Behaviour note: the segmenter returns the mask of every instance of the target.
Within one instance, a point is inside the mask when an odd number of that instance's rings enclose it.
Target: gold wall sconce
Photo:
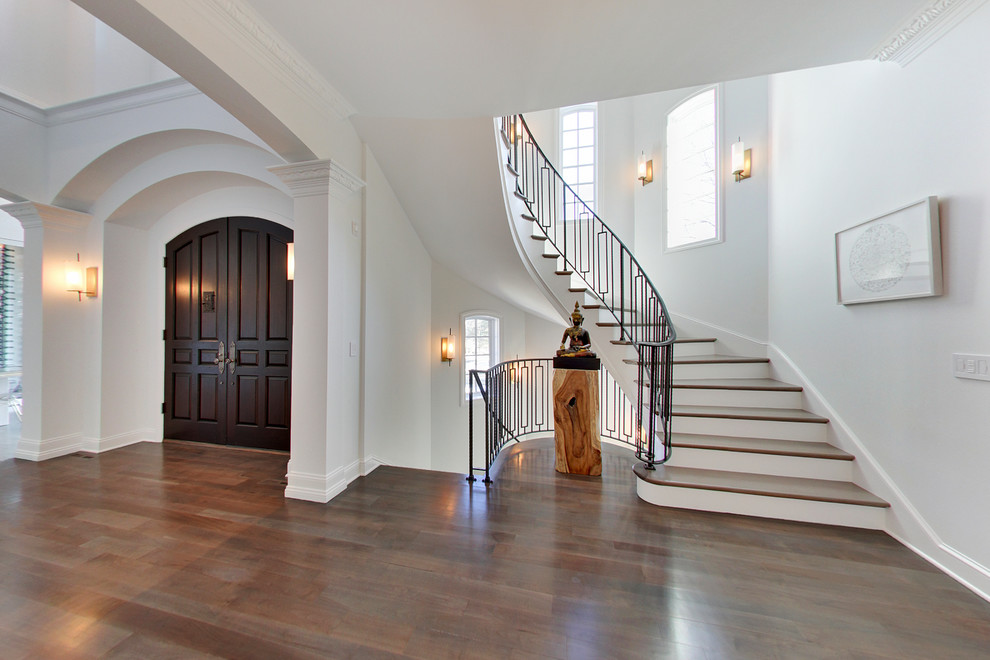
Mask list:
[[[289,242],[287,245],[287,281],[294,281],[294,242]]]
[[[455,354],[455,345],[451,328],[447,336],[441,337],[440,344],[440,354],[442,362],[446,362],[449,366],[453,361]]]
[[[65,278],[67,291],[79,294],[77,295],[80,302],[84,293],[88,297],[96,297],[98,294],[98,267],[87,267],[84,272],[81,265],[79,252],[77,253],[75,261],[65,261]]]
[[[638,174],[637,177],[643,186],[653,181],[653,164],[652,159],[646,159],[645,152],[641,152],[641,156],[639,158],[637,170]]]
[[[746,149],[744,144],[740,138],[731,148],[731,168],[736,182],[746,179],[751,177],[751,149]]]

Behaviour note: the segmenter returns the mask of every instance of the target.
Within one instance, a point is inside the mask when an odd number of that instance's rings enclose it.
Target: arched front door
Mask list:
[[[287,281],[287,244],[292,241],[292,230],[272,222],[246,216],[216,219],[187,230],[168,243],[166,253],[165,394],[164,438],[283,450],[289,450],[292,305],[292,282]]]

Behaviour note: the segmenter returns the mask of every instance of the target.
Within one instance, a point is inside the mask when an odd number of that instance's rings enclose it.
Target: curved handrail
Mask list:
[[[500,451],[511,442],[519,442],[526,436],[538,433],[552,433],[554,429],[553,394],[552,388],[553,374],[553,358],[525,358],[502,362],[486,370],[469,370],[469,391],[469,480],[474,480],[474,472],[481,470],[474,467],[474,396],[476,384],[487,411],[485,427],[485,483],[491,482],[490,471]],[[633,407],[604,366],[599,373],[599,436],[628,445],[638,451],[640,447],[637,420]]]
[[[622,339],[633,346],[638,357],[637,413],[640,417],[643,440],[637,454],[649,467],[667,460],[670,454],[670,436],[673,344],[677,336],[664,301],[638,261],[625,244],[563,178],[536,141],[521,114],[501,117],[502,134],[508,146],[508,165],[516,176],[516,193],[524,202],[534,220],[563,260],[566,274],[577,274],[617,321]],[[663,446],[662,456],[656,454],[654,438],[659,435]]]

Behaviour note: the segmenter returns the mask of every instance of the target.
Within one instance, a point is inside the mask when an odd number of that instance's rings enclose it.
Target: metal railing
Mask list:
[[[552,358],[531,358],[503,362],[486,371],[471,369],[468,389],[469,403],[469,480],[475,481],[474,473],[484,471],[484,483],[491,483],[491,469],[500,451],[511,442],[518,442],[526,436],[541,433],[553,433],[554,427],[553,394],[552,389],[553,373]],[[603,368],[599,371],[599,436],[631,446],[639,454],[642,448],[644,432],[636,432],[640,427],[632,404],[608,371]],[[487,413],[484,426],[485,468],[475,467],[474,411],[475,391],[480,395]]]
[[[516,194],[524,203],[534,222],[560,257],[564,273],[580,279],[613,317],[621,331],[621,340],[635,348],[638,374],[634,409],[637,428],[636,455],[650,468],[669,459],[671,449],[670,438],[673,346],[676,334],[663,300],[631,251],[566,182],[546,156],[532,135],[522,115],[501,117],[501,131],[508,147],[508,165],[516,175]]]

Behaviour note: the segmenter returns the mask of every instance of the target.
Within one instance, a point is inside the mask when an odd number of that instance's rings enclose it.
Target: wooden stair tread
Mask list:
[[[835,481],[766,475],[663,466],[658,466],[656,470],[646,470],[644,464],[635,464],[634,471],[638,477],[649,483],[658,485],[712,490],[766,496],[886,508],[889,504],[871,493],[850,482]]]
[[[558,254],[543,254],[542,256],[545,258],[552,259],[556,259],[560,257],[560,255]]]
[[[687,379],[674,381],[673,388],[690,389],[733,390],[762,391],[787,392],[801,392],[803,387],[771,379]]]
[[[541,241],[545,241],[549,239],[545,236],[541,235],[531,235],[530,239]]]
[[[555,271],[555,275],[564,276],[568,276],[573,275],[573,271],[567,270],[557,270],[559,271]]]
[[[800,422],[826,424],[829,419],[807,411],[794,409],[743,407],[695,406],[683,406],[673,405],[672,414],[676,416],[767,421]]]
[[[689,448],[784,456],[850,461],[854,460],[854,456],[829,443],[760,438],[753,438],[672,433],[671,440],[674,448]]]
[[[715,338],[709,338],[679,337],[675,341],[675,343],[713,343],[718,340]]]
[[[523,212],[520,214],[523,219],[531,221],[537,221],[537,218],[533,215],[529,213],[525,212]]]
[[[714,354],[716,355],[691,356],[673,357],[673,365],[699,365],[710,364],[714,365],[723,364],[769,364],[769,358],[752,357],[744,356]],[[627,359],[623,361],[628,364],[638,364],[638,361],[633,359]]]
[[[762,363],[769,363],[769,358],[733,355],[715,354],[716,355],[674,357],[673,364],[739,364]]]

